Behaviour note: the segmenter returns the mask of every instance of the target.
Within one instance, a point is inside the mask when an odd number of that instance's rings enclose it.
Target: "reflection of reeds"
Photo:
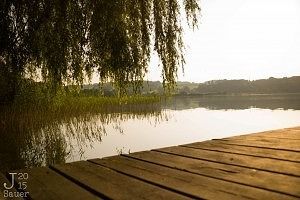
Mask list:
[[[61,101],[55,101],[50,105],[27,105],[18,106],[16,105],[4,107],[0,112],[0,154],[1,170],[14,169],[31,166],[40,166],[64,162],[75,153],[83,154],[85,145],[91,145],[95,142],[102,142],[102,136],[107,134],[105,125],[113,123],[116,130],[122,133],[121,121],[132,119],[142,119],[144,118],[153,119],[157,122],[163,119],[160,103],[156,97],[128,97],[120,99],[114,98],[83,97],[77,98],[72,97]]]

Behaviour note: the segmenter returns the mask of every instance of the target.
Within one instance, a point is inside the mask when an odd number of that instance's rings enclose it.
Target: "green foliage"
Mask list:
[[[51,85],[51,90],[55,92],[59,86],[69,82],[80,84],[95,71],[99,72],[101,82],[110,81],[114,83],[121,96],[124,92],[123,87],[130,85],[137,91],[142,82],[148,66],[152,49],[157,52],[162,64],[162,75],[165,88],[171,89],[175,84],[178,67],[184,64],[182,33],[180,6],[184,6],[189,24],[193,27],[197,25],[197,19],[200,8],[196,0],[186,0],[182,1],[176,0],[98,0],[94,1],[78,0],[5,0],[0,2],[0,64],[11,77],[7,80],[11,86],[9,90],[12,95],[19,89],[20,80],[31,75],[40,78]]]

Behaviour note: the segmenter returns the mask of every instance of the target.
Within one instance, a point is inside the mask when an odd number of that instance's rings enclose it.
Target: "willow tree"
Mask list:
[[[146,73],[150,61],[151,51],[157,52],[162,68],[162,76],[164,87],[170,89],[175,85],[178,68],[184,65],[184,46],[182,38],[182,15],[186,16],[187,21],[192,29],[196,26],[200,8],[197,0],[83,0],[2,0],[0,4],[0,77],[5,79],[9,89],[9,95],[12,100],[17,91],[21,79],[31,74],[39,72],[42,80],[51,84],[54,88],[71,81],[80,84],[87,78],[91,78],[92,73],[99,73],[100,82],[112,81],[120,92],[126,86],[131,85],[138,88]],[[185,9],[185,14],[180,12]]]

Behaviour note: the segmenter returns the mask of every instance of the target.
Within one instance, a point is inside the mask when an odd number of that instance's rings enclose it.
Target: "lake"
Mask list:
[[[220,138],[262,131],[296,126],[300,126],[300,94],[279,94],[277,95],[220,96],[209,96],[175,97],[154,105],[135,107],[122,113],[103,113],[80,116],[49,122],[43,121],[37,125],[16,121],[11,126],[6,125],[4,130],[0,130],[0,171],[26,167],[37,166],[76,161],[115,155],[119,154],[146,150],[207,140],[215,138]]]

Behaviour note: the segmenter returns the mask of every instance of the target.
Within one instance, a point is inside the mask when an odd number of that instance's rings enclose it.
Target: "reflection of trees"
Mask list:
[[[44,111],[34,110],[12,110],[7,108],[2,111],[0,117],[0,170],[14,169],[31,166],[39,166],[48,165],[56,163],[63,163],[74,154],[83,154],[85,147],[101,141],[107,133],[106,126],[113,123],[114,129],[121,133],[124,133],[120,122],[132,119],[148,119],[152,123],[157,123],[166,118],[166,114],[162,112],[160,105],[156,104],[151,105],[129,106],[119,106],[119,112],[116,108],[113,113],[105,112],[101,112],[97,114],[93,113],[81,115],[73,115],[66,113],[58,115],[54,112],[45,113]]]

